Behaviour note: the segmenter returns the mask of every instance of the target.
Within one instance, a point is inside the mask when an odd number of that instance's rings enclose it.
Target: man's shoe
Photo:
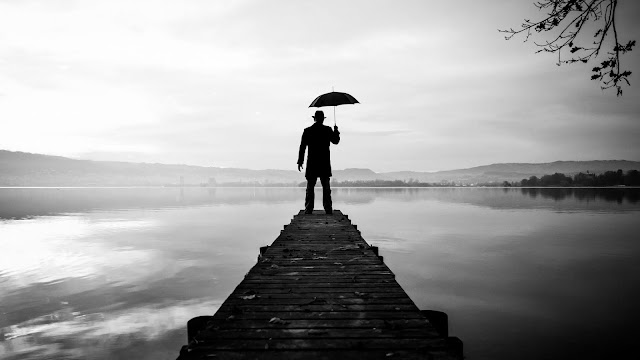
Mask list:
[[[328,215],[332,215],[333,211],[332,213],[332,210],[325,210],[326,214]]]
[[[305,211],[304,214],[312,214],[312,211]]]

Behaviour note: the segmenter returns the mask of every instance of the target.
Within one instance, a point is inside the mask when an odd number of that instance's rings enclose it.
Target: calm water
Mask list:
[[[186,343],[186,323],[191,317],[213,313],[256,261],[259,246],[270,244],[303,204],[304,189],[173,188],[169,189],[0,189],[0,359],[176,359],[180,346]],[[378,246],[387,263],[419,308],[447,311],[450,318],[450,333],[463,339],[467,359],[631,359],[638,346],[640,311],[640,201],[639,190],[494,189],[438,188],[434,189],[334,189],[334,207],[348,214],[370,244]]]

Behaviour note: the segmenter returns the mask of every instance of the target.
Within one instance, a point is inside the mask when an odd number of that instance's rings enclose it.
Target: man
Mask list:
[[[323,111],[317,110],[313,116],[315,123],[304,130],[299,150],[298,163],[298,170],[300,171],[304,161],[304,155],[306,147],[309,147],[305,176],[307,180],[307,184],[305,202],[305,214],[311,214],[314,207],[314,188],[319,176],[323,189],[323,206],[327,214],[332,214],[332,206],[331,193],[329,179],[332,175],[331,171],[330,156],[330,143],[338,144],[340,140],[339,132],[336,125],[333,130],[328,126],[323,125],[325,117]]]

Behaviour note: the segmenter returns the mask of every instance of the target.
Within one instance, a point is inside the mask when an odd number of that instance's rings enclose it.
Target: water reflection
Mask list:
[[[594,207],[589,206],[589,202],[599,201],[599,206],[608,203],[612,206],[604,206],[604,208],[619,211],[629,210],[634,211],[640,198],[640,188],[574,188],[433,188],[343,188],[337,190],[336,197],[348,204],[366,204],[384,199],[393,199],[393,201],[410,202],[435,201],[445,203],[461,203],[496,209],[537,209],[544,208],[561,210],[572,209],[588,211]]]
[[[283,226],[303,206],[304,188],[155,188],[147,189],[0,189],[0,359],[104,359],[108,358],[173,359],[186,340],[186,321],[193,316],[212,314],[255,262],[259,246],[271,244]],[[640,246],[634,242],[638,229],[638,189],[473,189],[463,188],[391,189],[334,189],[334,203],[357,223],[367,241],[379,247],[388,265],[419,307],[444,310],[451,316],[451,331],[464,339],[468,357],[478,359],[572,357],[593,358],[621,353],[595,345],[635,340],[633,316],[640,297]],[[542,339],[547,345],[543,348],[536,347]]]
[[[608,202],[615,202],[619,204],[625,203],[636,204],[640,199],[640,189],[636,188],[607,188],[603,189],[581,188],[521,188],[522,193],[535,199],[539,196],[544,198],[556,200],[556,201],[574,198],[581,202],[592,202],[598,200],[602,200]]]
[[[220,301],[183,301],[179,302],[113,311],[106,308],[104,312],[96,312],[83,314],[64,302],[60,303],[60,308],[48,314],[2,328],[0,335],[4,335],[4,341],[0,343],[0,354],[5,359],[96,359],[119,358],[117,350],[137,348],[136,351],[129,350],[127,355],[121,358],[172,358],[170,354],[175,354],[177,348],[163,346],[163,342],[169,341],[177,335],[183,335],[184,319],[198,313],[210,313],[220,306]],[[137,357],[133,354],[139,351],[148,351]]]
[[[276,203],[300,201],[300,192],[304,195],[304,189],[290,188],[153,188],[21,188],[17,189],[5,188],[0,188],[0,218],[7,219],[20,219],[35,216],[52,215],[62,213],[75,213],[99,210],[133,209],[140,208],[162,208],[207,205],[241,205],[257,203]]]
[[[286,203],[294,205],[294,209],[301,209],[304,196],[304,188],[58,188],[54,189],[38,188],[24,188],[18,189],[0,188],[0,219],[22,219],[36,216],[53,215],[63,213],[79,213],[98,210],[110,210],[144,208],[162,208],[217,205],[281,204]],[[332,191],[336,201],[348,205],[362,205],[390,198],[395,202],[411,202],[434,201],[449,203],[465,203],[483,207],[509,209],[525,209],[554,208],[560,210],[572,209],[590,211],[589,202],[613,203],[606,208],[618,211],[634,210],[640,198],[640,188],[515,188],[511,189],[491,188],[337,188]]]
[[[126,264],[137,262],[144,263],[151,255],[134,249],[120,249],[114,252],[109,247],[99,243],[85,241],[91,237],[100,237],[115,232],[145,229],[154,226],[154,221],[130,220],[119,219],[95,222],[80,216],[65,216],[61,217],[48,217],[10,222],[0,224],[3,239],[0,257],[0,272],[15,288],[29,285],[34,282],[53,282],[63,279],[88,277],[104,273],[111,269],[116,269]],[[131,275],[118,272],[113,276],[130,277]]]

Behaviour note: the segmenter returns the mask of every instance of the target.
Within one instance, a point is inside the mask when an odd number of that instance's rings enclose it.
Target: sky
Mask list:
[[[295,169],[302,129],[313,124],[311,102],[316,96],[333,90],[352,94],[361,104],[335,107],[341,142],[331,148],[333,169],[368,168],[378,172],[407,170],[435,171],[509,162],[539,163],[560,160],[640,160],[640,49],[622,58],[623,66],[634,73],[621,98],[613,90],[603,91],[590,77],[593,64],[556,66],[556,54],[534,54],[536,46],[522,37],[508,41],[496,30],[519,26],[524,18],[536,19],[541,15],[529,0],[391,1],[292,1],[70,0],[0,0],[0,149],[65,156],[81,159],[162,163],[258,169]],[[640,40],[640,3],[620,0],[617,21],[621,41]],[[333,108],[325,108],[325,125],[334,125]]]

